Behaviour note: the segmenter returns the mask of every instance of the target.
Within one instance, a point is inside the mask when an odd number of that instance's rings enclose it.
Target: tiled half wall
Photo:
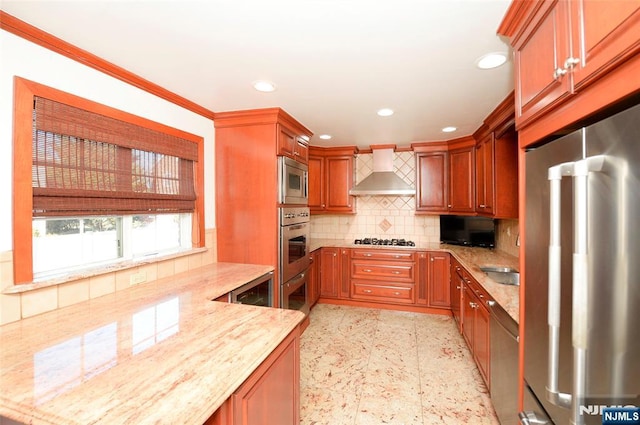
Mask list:
[[[143,272],[147,278],[143,285],[153,284],[155,280],[170,276],[216,262],[217,258],[216,245],[216,229],[207,229],[205,233],[205,241],[206,251],[145,264],[79,279],[47,287],[14,294],[2,294],[3,291],[14,284],[13,275],[13,256],[11,251],[0,253],[0,325],[12,322],[38,314],[53,310],[128,288],[130,284],[130,277],[134,274]]]

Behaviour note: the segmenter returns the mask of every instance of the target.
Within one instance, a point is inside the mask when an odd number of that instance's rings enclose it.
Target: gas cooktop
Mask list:
[[[393,238],[393,239],[369,238],[364,238],[360,239],[355,239],[354,244],[359,245],[375,245],[396,246],[415,246],[414,242],[409,240]]]

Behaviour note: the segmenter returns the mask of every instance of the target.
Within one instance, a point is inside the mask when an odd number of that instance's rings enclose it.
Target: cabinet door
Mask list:
[[[353,180],[353,156],[341,156],[331,157],[329,156],[325,158],[326,182],[326,190],[325,194],[326,204],[326,211],[339,212],[346,212],[348,213],[355,212],[353,197],[348,193],[352,186]]]
[[[351,295],[351,281],[350,276],[351,270],[350,249],[346,248],[342,248],[340,251],[340,266],[341,272],[339,280],[340,290],[340,297],[344,299],[349,299]]]
[[[573,83],[576,90],[592,82],[606,72],[640,51],[640,0],[610,0],[606,1],[572,1],[573,39],[580,42],[575,44],[573,56],[581,61],[573,70]]]
[[[462,332],[462,320],[461,307],[463,303],[463,282],[461,277],[459,276],[458,271],[461,271],[461,267],[458,262],[452,259],[451,261],[450,286],[450,293],[452,314],[458,325],[458,330]]]
[[[274,424],[289,425],[298,425],[300,420],[299,405],[299,337],[294,338],[290,336],[274,352],[238,390],[233,396],[233,407],[234,425],[270,425]]]
[[[281,125],[278,125],[278,134],[277,145],[278,155],[286,156],[295,159],[294,151],[297,143],[296,134],[292,131]]]
[[[475,311],[475,319],[473,329],[473,354],[479,370],[486,384],[488,389],[490,389],[490,369],[490,346],[489,323],[489,313],[482,303],[478,302]]]
[[[429,271],[428,262],[429,264],[428,255],[426,252],[418,252],[418,258],[417,273],[416,304],[423,305],[428,305],[429,283]]]
[[[309,299],[310,307],[313,307],[317,302],[320,296],[320,279],[321,257],[321,250],[317,249],[311,253],[311,264],[309,272],[310,273],[309,282]]]
[[[324,201],[324,187],[323,182],[325,178],[324,175],[324,158],[310,155],[308,158],[308,204],[311,213],[324,211],[325,206]]]
[[[494,133],[490,133],[477,145],[476,150],[476,211],[484,215],[492,215],[494,211],[495,177],[494,170],[495,146]]]
[[[341,261],[340,248],[321,248],[320,287],[320,297],[338,298],[340,294],[340,283],[342,274],[340,265]]]
[[[456,213],[470,213],[475,212],[475,147],[460,149],[449,152],[449,211]]]
[[[448,184],[448,154],[445,150],[436,152],[425,152],[416,154],[416,184],[417,188],[416,203],[416,210],[428,212],[448,212],[448,195],[449,191]]]
[[[464,299],[464,303],[461,307],[463,336],[469,348],[473,353],[474,322],[475,324],[475,311],[476,299],[475,295],[471,289],[467,284],[463,284]]]
[[[309,150],[308,143],[300,137],[296,137],[296,142],[294,146],[294,151],[293,153],[295,158],[300,162],[306,164],[308,163]]]
[[[568,32],[568,2],[555,0],[545,3],[537,12],[531,27],[515,45],[515,60],[516,86],[516,121],[519,126],[563,97],[569,94],[571,86],[571,74],[560,75],[556,72],[563,69],[565,60],[570,57],[570,50]]]
[[[429,275],[429,306],[433,307],[448,308],[451,306],[450,297],[450,257],[448,253],[430,252],[428,255],[429,259],[428,263]]]

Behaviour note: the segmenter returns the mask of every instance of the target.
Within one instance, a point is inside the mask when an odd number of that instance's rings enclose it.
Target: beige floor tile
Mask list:
[[[394,425],[461,424],[498,425],[488,394],[468,350],[451,317],[320,304],[311,313],[311,323],[303,335],[301,342],[301,423],[305,425],[327,424],[346,425],[371,425],[390,424]]]

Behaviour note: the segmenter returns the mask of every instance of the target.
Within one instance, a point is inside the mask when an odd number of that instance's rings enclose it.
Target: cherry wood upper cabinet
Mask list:
[[[309,171],[308,175],[309,189],[309,206],[312,214],[325,213],[333,213],[352,214],[356,212],[355,198],[348,194],[353,185],[354,163],[354,156],[357,149],[353,147],[325,148],[310,146],[309,151]]]
[[[306,164],[308,160],[308,144],[304,137],[284,125],[280,124],[279,123],[278,128],[277,155],[285,156]]]
[[[570,43],[568,27],[568,3],[564,1],[550,1],[543,4],[535,16],[536,24],[531,27],[514,46],[515,50],[515,65],[516,79],[521,83],[517,85],[516,96],[516,102],[517,120],[519,124],[525,122],[563,97],[568,95],[571,89],[570,76],[565,75],[563,69],[565,60],[570,58]]]
[[[514,59],[516,83],[516,122],[518,130],[545,116],[544,125],[526,131],[523,145],[527,145],[593,113],[640,89],[640,58],[637,54],[640,50],[640,0],[619,0],[597,1],[571,0],[543,0],[539,1],[513,1],[497,33],[510,37],[514,50]]]
[[[573,85],[576,90],[594,81],[609,70],[640,51],[640,0],[610,0],[606,1],[571,1],[571,14],[572,24],[573,56],[580,61],[573,70]]]
[[[476,147],[476,212],[480,215],[496,218],[518,218],[518,148],[517,136],[514,126],[514,96],[512,92],[485,120],[482,126],[474,134],[474,138],[478,141]]]
[[[447,212],[449,201],[449,190],[448,186],[449,178],[448,168],[449,164],[447,146],[435,147],[433,151],[416,149],[415,157],[416,159],[416,211],[427,212]]]
[[[473,145],[449,151],[449,203],[448,208],[450,213],[475,213],[475,142]]]
[[[416,212],[428,214],[475,214],[475,139],[469,136],[444,142],[428,142],[412,144],[416,160]]]

